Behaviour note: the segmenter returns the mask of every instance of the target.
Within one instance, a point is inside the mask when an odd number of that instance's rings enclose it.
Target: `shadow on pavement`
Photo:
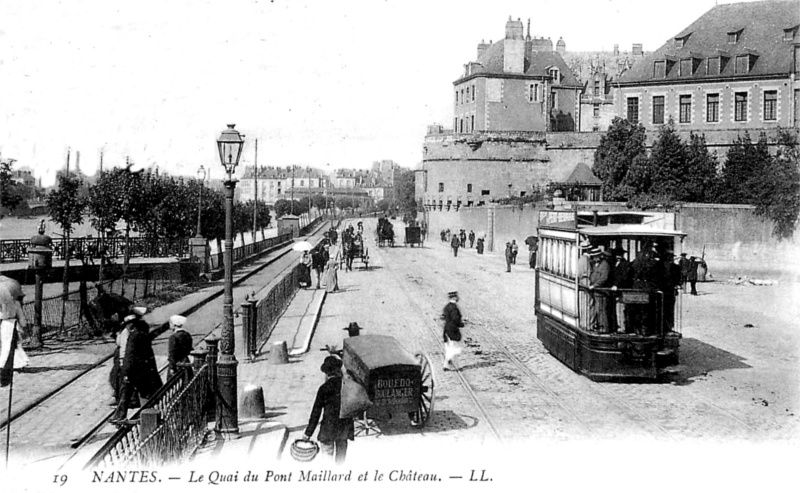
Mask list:
[[[70,365],[65,365],[49,367],[26,367],[16,370],[21,373],[40,373],[50,371],[59,371],[63,370],[70,371],[83,371],[92,369],[96,367],[96,364],[74,364]]]
[[[708,372],[723,370],[751,368],[742,357],[693,338],[685,338],[681,340],[680,355],[680,372],[668,378],[669,383],[680,385],[687,385],[692,383],[691,379],[707,376]]]

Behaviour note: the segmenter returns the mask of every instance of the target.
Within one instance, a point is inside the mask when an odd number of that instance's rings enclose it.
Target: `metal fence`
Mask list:
[[[178,372],[151,398],[132,416],[131,421],[139,421],[139,424],[124,424],[90,460],[85,468],[113,468],[143,466],[159,466],[184,460],[192,455],[202,443],[207,431],[207,422],[205,406],[211,387],[209,364],[202,365],[190,381],[186,372]],[[142,420],[143,412],[149,409],[158,410],[158,419],[156,425],[148,432],[146,425]]]
[[[90,318],[96,316],[90,301],[94,296],[93,289],[82,295],[80,289],[69,291],[65,299],[63,295],[49,297],[42,300],[42,337],[57,334],[64,335],[75,332],[88,323]],[[136,278],[121,278],[94,284],[103,287],[106,292],[119,294],[135,302],[173,289],[181,283],[180,266],[177,262],[138,270],[132,275]],[[34,319],[34,302],[30,301],[23,304],[23,310],[28,321],[32,323]],[[62,328],[62,310],[64,314]]]
[[[248,258],[253,255],[264,251],[273,247],[290,241],[292,237],[291,233],[286,233],[272,238],[268,238],[254,243],[244,245],[233,249],[232,254],[234,265]],[[224,267],[224,259],[223,261],[224,250],[210,256],[211,270],[217,270]]]
[[[299,288],[299,274],[301,266],[298,264],[288,273],[271,289],[265,297],[260,300],[252,300],[247,304],[243,304],[243,324],[246,329],[245,340],[246,346],[246,353],[251,359],[256,356],[259,348],[265,344],[280,316],[289,304]]]
[[[109,258],[123,258],[127,249],[130,258],[139,257],[151,258],[186,257],[189,253],[188,239],[156,239],[145,237],[130,237],[127,241],[122,237],[107,238],[87,237],[70,239],[68,244],[66,238],[52,238],[53,259],[65,260],[68,251],[71,259],[81,257],[98,259],[102,256]],[[0,262],[15,262],[28,261],[27,250],[30,245],[30,241],[26,239],[13,239],[11,240],[0,240]]]

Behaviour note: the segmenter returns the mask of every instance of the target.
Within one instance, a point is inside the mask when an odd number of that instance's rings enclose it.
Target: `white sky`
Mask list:
[[[55,170],[64,166],[67,147],[81,152],[81,169],[91,175],[97,168],[102,147],[105,166],[122,164],[128,154],[137,165],[157,164],[171,173],[193,175],[200,164],[213,168],[212,178],[222,177],[214,140],[229,122],[247,136],[243,163],[254,162],[254,138],[259,138],[259,165],[300,165],[366,168],[375,160],[391,159],[408,168],[419,164],[426,126],[434,122],[448,125],[452,117],[452,83],[461,73],[464,63],[475,59],[477,42],[502,39],[508,17],[531,19],[531,35],[565,39],[568,51],[611,50],[615,43],[626,52],[635,42],[651,52],[715,5],[715,0],[677,0],[653,2],[638,0],[495,0],[491,2],[392,0],[349,1],[157,0],[129,2],[77,0],[5,1],[0,6],[0,153],[34,169],[45,185],[53,183]]]

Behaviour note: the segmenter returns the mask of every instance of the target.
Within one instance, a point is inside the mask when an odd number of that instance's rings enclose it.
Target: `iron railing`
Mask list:
[[[135,302],[173,289],[181,283],[180,265],[176,263],[171,263],[140,270],[134,274],[136,278],[124,278],[95,283],[96,286],[102,286],[106,292],[119,294]],[[89,318],[96,315],[90,303],[88,293],[82,297],[80,290],[70,290],[65,298],[61,295],[49,297],[42,300],[42,336],[48,336],[54,333],[67,334],[81,327],[82,322],[87,322]],[[23,310],[29,323],[34,321],[34,300],[23,304]],[[62,328],[62,310],[64,314]]]
[[[247,346],[246,350],[249,357],[253,358],[257,355],[259,348],[265,344],[269,337],[280,316],[292,300],[299,287],[299,274],[301,266],[298,264],[273,287],[264,298],[255,302],[249,319],[250,321],[245,340]]]
[[[234,265],[243,261],[255,254],[263,252],[266,250],[290,241],[292,237],[291,233],[286,233],[272,238],[268,238],[257,242],[241,246],[233,249],[232,254]],[[224,259],[223,261],[224,250],[210,256],[210,266],[211,270],[217,270],[224,267]]]
[[[178,372],[147,401],[132,417],[131,421],[140,421],[142,413],[145,409],[158,409],[160,418],[158,424],[147,436],[143,436],[141,424],[124,424],[120,428],[89,461],[85,468],[114,468],[138,466],[159,466],[184,460],[192,455],[202,443],[207,431],[207,422],[205,405],[210,389],[209,364],[204,364],[190,380],[187,372]]]
[[[123,258],[127,249],[130,258],[139,257],[151,258],[186,257],[189,253],[188,239],[155,239],[147,237],[130,237],[127,241],[122,237],[107,238],[91,237],[75,238],[68,241],[63,238],[52,238],[53,259],[65,260],[68,251],[71,258],[87,258],[98,259],[102,256],[109,258]],[[25,239],[0,240],[0,262],[19,262],[28,260],[27,250],[30,245],[30,241]]]

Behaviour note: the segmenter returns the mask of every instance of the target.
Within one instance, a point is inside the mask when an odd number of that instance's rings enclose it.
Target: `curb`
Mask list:
[[[321,314],[321,310],[327,295],[327,292],[323,290],[319,301],[312,301],[312,303],[316,303],[310,329],[307,334],[303,346],[298,350],[288,352],[290,356],[299,356],[308,352]]]

